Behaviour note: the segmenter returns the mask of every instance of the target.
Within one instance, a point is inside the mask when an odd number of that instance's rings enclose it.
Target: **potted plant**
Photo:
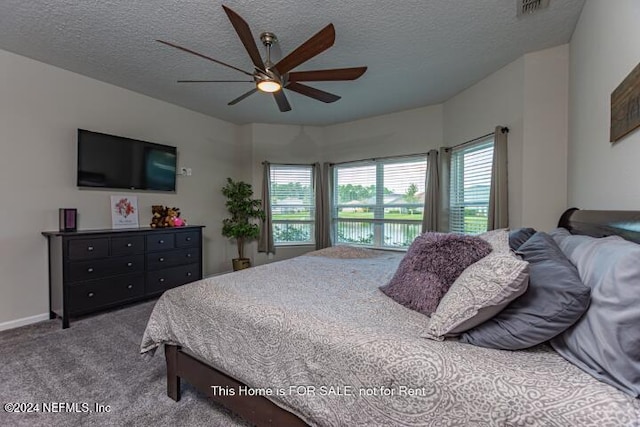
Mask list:
[[[236,240],[238,249],[238,258],[232,260],[234,272],[235,271],[250,267],[250,259],[244,257],[244,246],[247,241],[254,240],[259,237],[260,229],[258,224],[251,221],[257,219],[264,220],[265,214],[261,207],[261,200],[252,198],[253,194],[252,185],[241,181],[234,181],[230,178],[227,178],[227,183],[222,189],[223,194],[227,199],[225,206],[232,216],[223,220],[222,235]]]

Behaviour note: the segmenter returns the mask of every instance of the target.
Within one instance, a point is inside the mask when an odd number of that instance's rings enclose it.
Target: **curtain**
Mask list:
[[[260,235],[258,243],[258,252],[262,252],[275,254],[275,248],[273,236],[273,230],[271,204],[271,197],[270,193],[271,181],[270,177],[271,173],[271,167],[270,163],[265,161],[263,165],[262,200],[261,198],[262,205],[261,207],[265,214],[265,218],[260,229]]]
[[[438,231],[438,221],[440,205],[440,188],[438,155],[438,151],[434,149],[428,152],[427,157],[427,173],[425,177],[425,189],[424,206],[422,226],[422,233],[429,231]]]
[[[315,222],[315,233],[316,249],[321,249],[331,246],[330,229],[331,225],[330,208],[330,184],[331,168],[329,163],[324,163],[321,168],[321,164],[317,163],[314,166],[314,178],[316,203]]]
[[[509,224],[508,211],[508,187],[507,164],[507,139],[508,129],[500,126],[495,128],[494,143],[494,147],[492,167],[488,217],[488,230],[503,228],[507,228]]]
[[[439,200],[438,231],[444,232],[448,232],[449,230],[450,181],[451,148],[445,147],[441,147],[439,154]]]

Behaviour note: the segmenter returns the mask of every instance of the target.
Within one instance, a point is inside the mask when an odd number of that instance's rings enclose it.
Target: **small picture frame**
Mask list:
[[[116,229],[127,228],[139,228],[137,196],[113,195],[110,198],[111,204],[112,228]]]
[[[77,231],[77,209],[73,208],[59,208],[59,231],[64,232],[73,232]]]

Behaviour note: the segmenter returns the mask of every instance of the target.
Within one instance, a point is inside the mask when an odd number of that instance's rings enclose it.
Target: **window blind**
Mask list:
[[[450,231],[473,234],[481,233],[487,231],[487,223],[494,143],[493,134],[475,143],[452,149],[450,171],[450,192],[449,221]]]
[[[313,165],[282,165],[272,164],[270,170],[270,193],[274,240],[275,245],[298,244],[314,244],[314,238],[315,202],[313,176]]]

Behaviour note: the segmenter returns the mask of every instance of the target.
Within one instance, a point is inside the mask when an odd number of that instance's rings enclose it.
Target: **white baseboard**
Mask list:
[[[0,331],[12,329],[47,320],[49,320],[49,313],[42,314],[28,317],[27,317],[6,322],[0,323]]]

